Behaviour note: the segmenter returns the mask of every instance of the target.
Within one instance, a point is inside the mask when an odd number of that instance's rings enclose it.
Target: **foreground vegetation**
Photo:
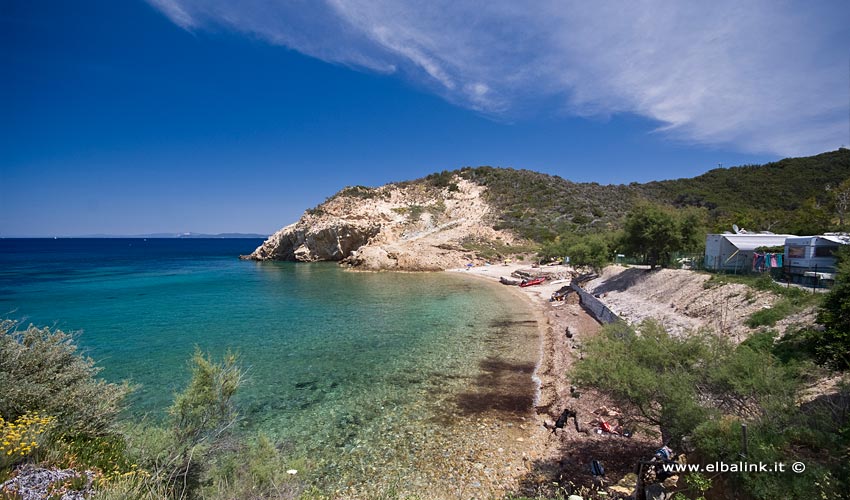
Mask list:
[[[635,424],[649,430],[658,429],[663,443],[687,453],[689,463],[740,462],[786,463],[804,462],[807,470],[800,474],[735,473],[709,477],[717,491],[743,491],[749,498],[839,498],[850,485],[850,470],[847,459],[850,451],[850,384],[842,384],[837,392],[799,402],[798,395],[805,385],[815,382],[825,373],[802,353],[789,357],[781,342],[775,345],[772,331],[761,332],[738,346],[710,333],[696,332],[684,337],[672,337],[658,324],[648,320],[633,330],[622,323],[607,327],[599,337],[589,343],[584,359],[579,361],[572,375],[577,382],[598,388],[610,394],[635,420]],[[745,424],[749,428],[746,449],[742,444],[742,428]]]
[[[633,417],[635,425],[659,432],[662,443],[687,452],[689,463],[736,462],[743,460],[751,463],[802,462],[807,467],[804,473],[735,473],[709,477],[718,496],[733,491],[743,492],[746,498],[840,498],[850,487],[850,379],[845,375],[836,388],[827,385],[817,389],[834,371],[850,369],[850,251],[840,254],[836,287],[821,300],[817,325],[789,332],[779,339],[774,331],[763,327],[739,345],[710,332],[696,332],[680,337],[672,337],[658,324],[649,320],[633,328],[623,323],[610,325],[586,346],[585,357],[579,361],[571,375],[576,382],[605,391]],[[742,278],[757,289],[769,290],[782,296],[776,306],[750,318],[752,326],[768,325],[767,316],[777,314],[777,308],[801,308],[818,301],[816,296],[800,289],[779,287],[768,278]],[[707,287],[729,280],[742,280],[728,277],[709,280]],[[747,445],[742,444],[742,427],[747,427]]]
[[[245,436],[234,431],[239,415],[232,399],[244,379],[236,357],[228,354],[222,361],[214,361],[199,351],[191,359],[192,378],[185,390],[176,395],[164,423],[136,422],[120,417],[131,388],[128,384],[111,384],[97,378],[99,370],[92,360],[78,354],[72,336],[61,331],[31,326],[21,331],[13,321],[5,320],[0,323],[0,439],[0,482],[11,476],[15,468],[28,464],[79,471],[78,478],[52,487],[55,494],[61,490],[98,491],[97,498],[114,499],[138,498],[143,499],[253,499],[296,498],[306,489],[288,470],[285,458],[271,441],[263,435]],[[87,479],[82,471],[92,471],[92,480]],[[11,493],[0,498],[18,498]]]

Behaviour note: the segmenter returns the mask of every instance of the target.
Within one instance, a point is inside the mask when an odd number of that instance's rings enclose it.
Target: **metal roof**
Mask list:
[[[850,244],[850,236],[842,235],[843,236],[835,235],[823,235],[818,237],[837,243],[842,244]]]
[[[829,242],[840,244],[850,244],[850,237],[841,235],[818,235],[814,236],[809,236],[793,237],[792,243],[807,245],[816,244],[816,240],[825,240]]]
[[[738,249],[744,251],[751,251],[761,247],[784,246],[786,238],[792,238],[796,237],[795,235],[783,234],[740,233],[738,234],[722,234],[718,235],[728,240],[734,246]]]

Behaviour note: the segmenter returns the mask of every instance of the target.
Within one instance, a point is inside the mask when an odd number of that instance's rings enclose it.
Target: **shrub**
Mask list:
[[[190,446],[206,441],[212,441],[230,429],[236,420],[237,414],[233,401],[233,397],[243,381],[243,374],[237,363],[237,357],[229,352],[221,363],[216,363],[197,348],[191,362],[192,377],[188,387],[181,393],[177,395],[169,412],[172,417],[175,435],[180,442]]]
[[[772,306],[752,313],[745,323],[748,327],[755,328],[761,326],[773,326],[778,321],[785,318],[795,310],[792,303],[786,299],[781,299]]]
[[[8,421],[16,419],[32,411],[38,411],[56,417],[56,430],[63,435],[76,435],[101,436],[112,432],[117,414],[124,408],[126,397],[132,389],[127,385],[112,384],[96,378],[100,370],[92,359],[79,354],[72,336],[58,329],[40,328],[31,325],[24,331],[17,330],[15,321],[3,320],[0,324],[0,388],[0,416]]]
[[[209,471],[210,480],[204,487],[200,495],[206,499],[228,499],[232,498],[249,499],[279,499],[298,498],[304,486],[292,475],[286,471],[293,467],[286,462],[280,452],[265,435],[259,434],[256,438],[246,443],[242,442],[236,445],[233,452],[219,456]]]
[[[824,299],[818,317],[818,322],[824,326],[824,330],[815,341],[815,349],[819,360],[835,368],[845,370],[850,368],[850,249],[845,248],[839,253],[836,279],[837,283]]]
[[[796,460],[806,464],[805,473],[744,473],[726,476],[727,488],[742,490],[747,498],[836,498],[850,483],[850,467],[846,466],[850,439],[850,386],[841,386],[837,394],[828,394],[804,405],[798,405],[797,396],[802,382],[810,376],[811,366],[797,356],[788,365],[772,353],[779,351],[788,356],[787,347],[773,346],[773,332],[761,332],[736,347],[724,339],[696,334],[678,338],[671,337],[657,324],[644,322],[635,331],[623,323],[604,327],[602,334],[589,343],[586,356],[576,364],[573,375],[579,383],[595,386],[609,393],[617,403],[640,420],[660,427],[664,441],[675,444],[688,436],[696,451],[688,456],[689,462],[738,462],[741,458],[741,427],[748,424],[747,462],[783,463],[788,467]]]
[[[54,417],[41,415],[37,412],[23,414],[13,421],[7,421],[0,417],[0,470],[6,469],[18,462],[22,461],[40,446],[43,439],[42,435],[48,430],[55,421]]]
[[[676,443],[705,418],[705,410],[698,402],[697,386],[703,375],[719,340],[709,335],[698,334],[681,338],[672,337],[656,322],[644,321],[635,332],[624,324],[615,324],[604,328],[601,335],[589,342],[586,355],[575,367],[573,374],[578,383],[607,391],[620,405],[630,408],[644,424],[660,426],[663,441]]]

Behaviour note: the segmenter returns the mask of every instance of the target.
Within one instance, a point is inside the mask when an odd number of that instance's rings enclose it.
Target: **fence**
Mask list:
[[[742,261],[740,265],[717,268],[719,266],[705,266],[703,261],[703,266],[694,268],[721,275],[768,276],[778,283],[798,285],[815,289],[831,288],[834,284],[834,280],[828,277],[831,268],[820,268],[816,266],[805,268],[792,268],[787,263],[781,267],[753,269],[751,259],[746,259],[746,264]]]

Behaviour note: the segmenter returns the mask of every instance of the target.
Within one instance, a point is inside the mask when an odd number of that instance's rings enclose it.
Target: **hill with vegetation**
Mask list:
[[[808,234],[848,229],[847,221],[850,210],[850,150],[842,149],[806,158],[792,158],[769,164],[716,169],[694,178],[616,185],[577,183],[555,176],[527,170],[482,166],[435,173],[420,179],[389,184],[376,188],[362,186],[346,187],[315,208],[308,209],[299,221],[278,231],[247,258],[262,260],[335,260],[366,269],[435,270],[461,266],[468,262],[491,261],[538,249],[543,257],[571,256],[583,264],[599,266],[621,251],[663,266],[677,252],[698,253],[705,233],[729,230],[733,223],[748,230]]]
[[[791,158],[767,164],[713,169],[697,177],[646,183],[637,187],[645,198],[679,207],[692,206],[706,208],[717,223],[736,222],[754,230],[785,231],[810,234],[819,230],[833,229],[833,216],[837,215],[836,198],[840,191],[848,189],[847,182],[850,177],[850,150],[842,149],[809,157]],[[818,228],[806,231],[812,224]]]
[[[580,232],[595,229],[612,229],[620,226],[625,215],[641,197],[640,191],[633,186],[617,185],[601,185],[597,183],[575,183],[560,177],[531,171],[484,166],[476,168],[465,168],[452,173],[487,187],[486,200],[498,209],[494,222],[494,228],[511,230],[519,236],[538,242],[544,242],[566,232]]]
[[[595,183],[575,183],[560,177],[531,171],[489,167],[467,168],[430,176],[426,179],[439,184],[455,174],[487,187],[487,200],[500,210],[494,222],[497,228],[512,230],[520,236],[542,243],[566,232],[588,232],[622,227],[626,214],[639,202],[653,202],[676,207],[697,207],[706,209],[710,225],[716,230],[725,229],[736,223],[751,230],[795,231],[808,234],[837,229],[835,198],[840,186],[850,190],[850,149],[840,149],[811,157],[791,158],[768,164],[714,169],[698,177],[622,185],[602,185]]]

